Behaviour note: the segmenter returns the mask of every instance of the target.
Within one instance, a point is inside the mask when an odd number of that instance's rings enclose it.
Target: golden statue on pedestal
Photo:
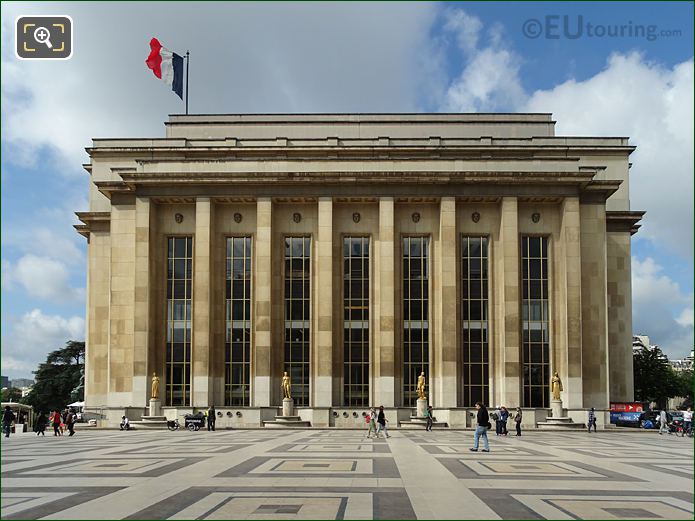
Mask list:
[[[287,372],[285,371],[283,376],[282,379],[281,386],[283,393],[283,398],[286,399],[291,399],[291,382]]]
[[[154,399],[158,399],[159,397],[159,387],[160,381],[159,376],[158,378],[155,371],[153,375],[151,383],[151,398]]]
[[[553,375],[551,382],[551,386],[552,400],[557,401],[561,400],[560,393],[563,389],[562,383],[557,371]]]
[[[422,400],[426,399],[425,392],[425,373],[421,372],[420,376],[418,377],[416,391],[418,395],[418,399],[422,399]]]

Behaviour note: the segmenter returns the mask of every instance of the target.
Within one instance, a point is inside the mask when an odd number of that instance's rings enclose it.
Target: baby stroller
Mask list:
[[[191,431],[197,431],[204,426],[205,421],[205,417],[203,413],[198,413],[194,415],[190,414],[184,416],[185,428]]]

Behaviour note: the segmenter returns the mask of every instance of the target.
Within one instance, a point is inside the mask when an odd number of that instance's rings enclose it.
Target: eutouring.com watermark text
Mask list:
[[[525,37],[531,39],[543,39],[558,40],[562,39],[575,40],[583,38],[613,38],[642,39],[652,42],[660,38],[666,38],[681,37],[683,32],[679,29],[663,29],[655,25],[636,24],[631,21],[624,23],[597,23],[587,20],[581,15],[547,15],[540,18],[532,18],[525,20],[522,26],[522,32]]]

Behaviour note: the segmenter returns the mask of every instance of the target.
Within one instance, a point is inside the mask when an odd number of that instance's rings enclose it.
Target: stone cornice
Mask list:
[[[606,227],[608,232],[628,232],[632,235],[636,234],[640,226],[638,223],[646,213],[645,211],[606,211]]]
[[[83,224],[77,224],[73,226],[79,234],[86,238],[89,242],[90,231],[108,231],[110,226],[110,212],[76,212],[75,214],[81,222]]]

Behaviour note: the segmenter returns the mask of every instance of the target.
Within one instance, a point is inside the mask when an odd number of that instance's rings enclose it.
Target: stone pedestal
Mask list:
[[[428,403],[426,399],[417,399],[416,406],[416,417],[423,417],[425,416],[425,412],[427,409]]]
[[[275,416],[275,421],[262,421],[265,428],[306,428],[311,427],[311,422],[303,420],[298,416],[294,416],[294,404],[293,399],[284,397],[282,407],[282,416]]]
[[[552,418],[560,418],[564,416],[563,412],[562,401],[563,400],[551,400],[551,408]]]
[[[538,429],[547,430],[577,430],[586,428],[584,423],[574,423],[572,419],[564,414],[564,411],[562,405],[562,400],[551,400],[551,416],[547,418],[545,422],[538,422],[536,425]]]
[[[155,398],[151,398],[149,402],[149,416],[161,416],[161,402],[159,399]]]
[[[293,416],[293,399],[289,398],[284,398],[282,407],[283,413],[282,411],[282,416],[286,417],[290,417]]]

